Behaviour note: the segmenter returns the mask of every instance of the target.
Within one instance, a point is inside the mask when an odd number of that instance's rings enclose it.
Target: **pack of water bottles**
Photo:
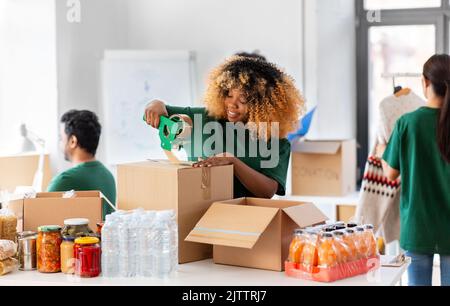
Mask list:
[[[101,259],[102,263],[102,275],[105,277],[150,277],[163,278],[168,276],[177,269],[178,261],[178,227],[174,210],[162,211],[147,211],[140,209],[130,211],[119,211],[107,216],[101,232],[102,255]]]

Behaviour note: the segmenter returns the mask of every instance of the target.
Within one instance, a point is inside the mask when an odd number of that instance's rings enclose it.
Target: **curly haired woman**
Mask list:
[[[190,148],[185,148],[191,160],[197,161],[193,167],[207,167],[223,165],[234,165],[234,197],[248,197],[271,198],[276,194],[285,196],[286,179],[291,149],[290,144],[286,138],[288,134],[296,129],[300,117],[303,113],[305,105],[304,100],[295,86],[293,79],[282,71],[275,65],[261,59],[242,56],[233,56],[211,72],[208,86],[204,100],[206,107],[177,107],[165,105],[163,101],[153,100],[147,107],[145,111],[145,121],[154,128],[159,128],[160,116],[171,116],[175,114],[183,114],[189,116],[193,121],[193,135]],[[216,132],[212,135],[220,138],[224,143],[215,143],[215,149],[209,151],[203,148],[211,134],[206,127],[210,123],[217,124],[227,132]],[[267,150],[271,150],[271,157],[276,154],[277,162],[273,165],[265,167],[263,161],[268,161]],[[239,132],[239,127],[243,127],[245,137],[235,137]],[[251,149],[255,143],[258,150]],[[260,149],[265,146],[264,150]]]

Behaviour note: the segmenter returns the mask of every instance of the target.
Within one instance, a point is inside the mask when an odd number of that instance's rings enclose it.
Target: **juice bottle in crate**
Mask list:
[[[294,263],[299,264],[300,262],[305,242],[305,238],[303,230],[299,229],[298,229],[294,231],[294,236],[289,249],[289,256],[288,261]]]
[[[320,235],[319,244],[317,249],[318,255],[318,266],[321,268],[330,268],[336,266],[338,262],[337,257],[337,253],[334,244],[333,234],[329,232],[325,232]]]
[[[364,241],[367,247],[367,256],[370,257],[376,256],[378,255],[377,242],[375,236],[373,232],[374,228],[374,226],[370,224],[366,224],[365,226],[364,224],[364,234],[363,232],[364,237]]]
[[[345,242],[345,233],[342,231],[338,230],[338,231],[333,232],[334,238],[334,246],[336,250],[337,256],[337,260],[339,264],[351,262],[351,261],[355,260],[354,255],[351,250],[349,245]]]
[[[308,271],[312,271],[312,269],[318,265],[318,253],[317,249],[318,239],[318,232],[314,230],[311,229],[306,232],[305,239],[305,243],[303,248],[301,257],[300,261],[304,268]]]
[[[350,254],[351,261],[359,259],[357,248],[355,241],[355,233],[353,229],[349,228],[348,228],[344,230],[344,235],[343,239],[346,245],[348,246]]]
[[[355,230],[355,244],[357,249],[358,255],[359,253],[359,258],[367,258],[368,256],[368,248],[365,239],[364,233],[364,229],[362,226],[358,226],[354,228]]]

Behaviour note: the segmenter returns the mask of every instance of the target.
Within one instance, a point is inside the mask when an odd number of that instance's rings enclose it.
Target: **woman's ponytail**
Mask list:
[[[442,54],[438,55],[434,55],[425,63],[423,73],[424,77],[431,82],[435,94],[444,99],[442,106],[439,112],[437,131],[437,143],[441,154],[444,160],[448,163],[450,163],[450,56],[446,54]]]
[[[445,96],[444,101],[440,110],[437,133],[439,149],[444,159],[450,164],[450,80],[446,80],[446,87],[447,87]]]

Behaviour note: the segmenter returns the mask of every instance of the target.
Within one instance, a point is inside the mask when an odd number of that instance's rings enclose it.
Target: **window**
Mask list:
[[[437,7],[441,7],[441,0],[365,0],[364,5],[365,9],[370,10],[377,10],[398,9],[405,9],[420,8]]]
[[[56,51],[55,28],[55,5],[53,0],[0,0],[0,144],[0,154],[19,153],[21,148],[20,126],[23,122],[32,131],[46,140],[48,149],[55,150],[57,145],[57,124],[55,120],[57,116],[56,85]]]
[[[361,176],[369,151],[374,146],[378,117],[378,104],[387,96],[393,94],[393,77],[384,77],[388,74],[421,74],[425,61],[434,54],[448,52],[450,47],[450,28],[450,1],[430,0],[370,0],[360,1],[356,0],[356,10],[359,21],[357,29],[357,67],[358,71],[357,136],[360,147],[358,154],[358,164]],[[421,79],[419,75],[418,77],[395,78],[396,85],[411,88],[417,95],[422,96]],[[374,13],[369,10],[380,10]]]

